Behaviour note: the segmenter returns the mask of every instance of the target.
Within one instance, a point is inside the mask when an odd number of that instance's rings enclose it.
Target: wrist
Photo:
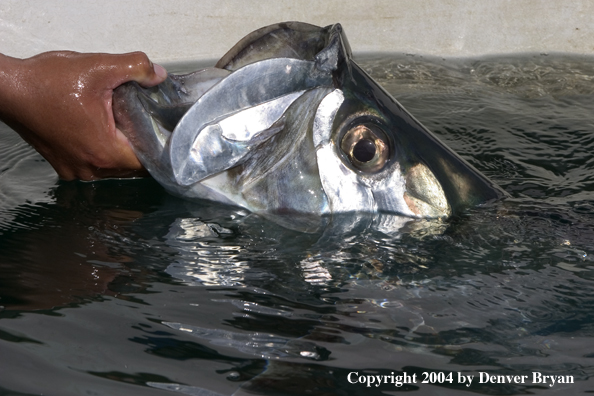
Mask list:
[[[20,100],[18,99],[23,93],[23,75],[24,73],[23,60],[0,54],[0,120],[7,122],[14,117],[14,110]]]

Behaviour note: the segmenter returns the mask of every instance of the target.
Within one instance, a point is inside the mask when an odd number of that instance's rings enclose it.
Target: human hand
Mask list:
[[[138,52],[126,54],[88,54],[65,51],[43,53],[28,59],[18,59],[0,55],[0,119],[14,129],[52,165],[62,180],[95,180],[100,178],[141,176],[147,174],[135,155],[127,138],[116,128],[112,108],[112,96],[114,88],[128,81],[135,81],[145,87],[153,86],[162,82],[167,76],[165,69],[158,65],[152,64],[144,53]]]

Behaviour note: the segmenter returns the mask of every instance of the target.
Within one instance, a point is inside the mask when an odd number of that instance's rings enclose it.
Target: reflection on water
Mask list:
[[[115,180],[92,183],[59,183],[50,167],[3,125],[0,134],[0,355],[11,365],[1,367],[0,394],[249,395],[379,395],[401,390],[454,395],[461,390],[479,394],[576,393],[594,390],[590,377],[594,374],[594,273],[592,243],[594,239],[594,123],[592,115],[594,64],[591,59],[559,56],[530,56],[456,61],[408,56],[364,57],[360,63],[412,113],[456,151],[512,195],[506,201],[474,209],[447,221],[412,220],[391,215],[351,215],[321,220],[326,225],[317,233],[300,233],[283,227],[283,219],[265,219],[240,209],[209,202],[188,203],[168,195],[153,180]],[[420,379],[423,372],[506,375],[572,375],[576,384],[471,384],[443,383],[372,387],[347,382],[347,375],[354,370],[363,375],[416,374]]]

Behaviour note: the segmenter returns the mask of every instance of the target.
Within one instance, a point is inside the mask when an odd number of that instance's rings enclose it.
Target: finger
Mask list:
[[[141,170],[145,168],[143,166],[137,157],[134,152],[131,144],[128,138],[116,127],[116,140],[120,153],[120,165],[129,169],[136,170]]]
[[[152,64],[152,71],[143,76],[139,78],[133,79],[137,82],[142,86],[146,88],[154,86],[159,84],[164,81],[167,77],[167,72],[165,68],[160,65],[156,64]]]
[[[161,65],[153,64],[144,52],[135,52],[133,53],[119,55],[122,67],[117,70],[121,70],[116,86],[129,81],[135,81],[145,87],[149,87],[154,86],[164,81],[167,76],[167,72]]]

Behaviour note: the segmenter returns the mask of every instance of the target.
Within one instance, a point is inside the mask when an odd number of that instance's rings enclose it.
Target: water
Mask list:
[[[105,181],[96,183],[59,182],[48,164],[2,124],[0,137],[0,395],[247,395],[388,395],[404,390],[420,394],[548,394],[594,392],[594,247],[594,115],[594,59],[544,55],[455,60],[399,55],[362,57],[359,62],[416,117],[458,153],[509,192],[512,198],[488,207],[476,208],[448,221],[400,221],[402,228],[394,233],[380,227],[334,228],[324,233],[302,234],[235,208],[209,203],[189,203],[169,196],[152,180]],[[348,383],[362,375],[416,375],[414,382],[398,387],[390,383],[375,387]],[[479,373],[526,376],[524,383],[479,383]],[[571,376],[575,384],[533,383],[533,374]],[[458,382],[458,376],[476,375],[470,388]]]

